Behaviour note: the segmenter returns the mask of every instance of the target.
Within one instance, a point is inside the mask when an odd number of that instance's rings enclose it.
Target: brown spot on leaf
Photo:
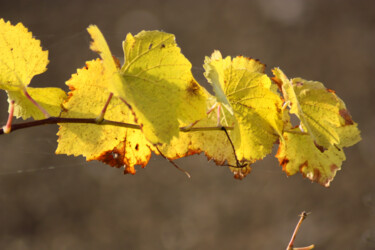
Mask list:
[[[257,62],[263,66],[263,68],[262,72],[264,73],[265,67],[266,69],[266,64],[260,62],[260,60],[255,58],[248,57],[241,55],[237,57],[239,58],[243,58],[249,61],[253,61],[252,60]]]
[[[308,166],[308,162],[306,160],[302,165],[301,163],[300,169],[299,167],[300,172],[304,178],[308,178],[309,179],[313,182],[315,182],[325,187],[329,187],[330,181],[333,179],[331,178],[322,177],[322,175],[319,169],[315,168],[313,170],[313,175],[311,176],[307,176],[307,173],[304,172]],[[331,170],[332,168],[334,166],[331,166]]]
[[[186,92],[187,92],[189,96],[194,96],[198,94],[199,90],[199,86],[197,82],[193,79],[192,78],[190,82],[189,82],[187,87],[186,88]]]
[[[128,166],[126,165],[124,170],[124,174],[130,174],[135,175],[136,171],[134,167],[135,166]]]
[[[137,152],[139,149],[139,144],[136,144],[135,149]]]
[[[119,59],[117,57],[113,56],[112,57],[116,65],[117,69],[120,69],[121,68],[121,64]]]
[[[345,122],[345,125],[353,125],[354,123],[350,114],[348,111],[349,110],[343,109],[339,110],[339,112],[340,116],[344,118]]]
[[[321,178],[321,174],[319,170],[315,168],[314,171],[313,181],[318,182],[319,182]]]
[[[315,140],[314,143],[314,144],[317,149],[322,153],[324,153],[325,150],[328,150],[322,146],[318,145]]]
[[[64,100],[64,101],[61,106],[64,112],[66,112],[69,110],[64,107],[64,106],[70,99],[74,94],[73,92],[75,89],[76,88],[72,85],[68,85],[70,92],[67,93],[67,97]]]
[[[173,161],[174,160],[185,157],[190,156],[195,154],[199,154],[203,151],[199,149],[198,150],[190,149],[188,149],[185,153],[181,154],[177,154],[173,156],[169,157],[168,158],[168,159]],[[207,158],[211,159],[212,158],[208,158],[210,157],[206,155],[207,157]],[[218,165],[220,165],[219,163]]]
[[[289,161],[290,160],[285,157],[280,157],[281,151],[281,144],[280,144],[277,152],[275,156],[278,160],[279,161],[279,165],[282,166],[282,170],[288,174],[286,170],[286,167]]]
[[[298,87],[299,87],[303,86],[303,82],[297,82],[294,84]]]
[[[308,161],[306,161],[299,166],[299,170],[302,174],[305,178],[306,176],[303,170],[304,170],[304,167],[305,169],[308,165]]]
[[[73,86],[75,85],[71,85],[69,84],[68,86],[70,91],[72,92],[73,91],[77,89]]]
[[[125,149],[125,144],[123,141],[122,143],[112,150],[104,152],[101,155],[96,158],[95,159],[100,161],[111,166],[112,167],[120,168],[121,167],[124,165],[124,156],[123,156]]]
[[[165,48],[165,44],[161,44],[160,48],[161,46],[161,48]]]
[[[271,79],[278,87],[281,92],[282,90],[282,81],[276,77],[271,77]]]
[[[130,174],[134,175],[136,172],[134,165],[140,165],[143,169],[147,164],[151,156],[151,152],[150,150],[150,154],[147,154],[142,157],[138,158],[137,156],[135,163],[134,160],[135,159],[130,156],[127,157],[131,157],[131,160],[126,157],[127,153],[126,149],[130,145],[126,146],[126,139],[125,137],[125,141],[121,142],[112,150],[111,150],[104,152],[99,156],[92,160],[97,160],[109,165],[113,167],[119,168],[124,167],[124,174]],[[137,151],[139,147],[138,143],[135,147]]]
[[[151,49],[153,45],[152,43],[150,44],[148,49],[151,50]]]
[[[333,164],[330,166],[330,169],[332,173],[336,172],[339,168],[337,165]]]
[[[289,158],[288,160],[285,156],[285,158],[279,159],[279,163],[281,167],[282,165],[282,170],[285,172],[287,172],[286,169],[288,162],[289,164]]]
[[[326,90],[331,93],[335,94],[336,92],[334,90],[330,89],[327,88]]]

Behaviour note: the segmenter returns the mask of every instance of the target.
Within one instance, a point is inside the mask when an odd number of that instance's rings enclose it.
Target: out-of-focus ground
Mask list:
[[[204,58],[218,48],[225,55],[244,55],[257,58],[268,65],[267,70],[279,65],[288,76],[319,80],[332,89],[343,99],[362,132],[363,141],[346,151],[347,159],[328,190],[305,179],[298,174],[287,178],[272,155],[254,165],[252,173],[242,181],[235,181],[226,167],[217,167],[203,156],[195,156],[176,161],[193,176],[190,180],[161,158],[153,157],[146,169],[139,170],[136,176],[124,176],[121,171],[96,162],[86,163],[82,157],[55,156],[57,126],[52,125],[22,130],[0,137],[0,249],[285,249],[298,218],[298,214],[304,210],[312,212],[302,226],[295,245],[302,246],[314,243],[318,249],[375,249],[375,115],[374,111],[375,99],[375,1],[258,0],[254,1],[139,1],[47,1],[8,1],[0,0],[0,17],[13,23],[21,22],[33,32],[34,36],[42,41],[43,48],[49,50],[50,62],[47,72],[33,79],[32,86],[57,86],[67,89],[63,82],[88,60],[98,56],[89,50],[89,37],[85,29],[90,24],[97,24],[105,35],[114,54],[122,58],[121,43],[127,32],[137,33],[142,30],[159,29],[175,34],[182,51],[192,63],[199,82],[204,83],[202,66]],[[0,92],[0,122],[5,125],[7,115],[6,93]]]

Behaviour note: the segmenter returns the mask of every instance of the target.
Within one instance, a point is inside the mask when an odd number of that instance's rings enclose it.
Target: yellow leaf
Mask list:
[[[215,51],[211,57],[206,57],[204,66],[205,72],[204,74],[208,81],[212,86],[216,97],[218,102],[220,102],[223,107],[233,116],[233,109],[225,93],[226,85],[225,87],[226,82],[225,75],[225,70],[231,66],[232,61],[230,57],[223,59],[221,54],[219,51]]]
[[[107,125],[83,124],[73,124],[63,123],[59,125],[57,154],[65,154],[77,156],[81,155],[85,156],[88,161],[93,160],[100,160],[112,166],[120,167],[124,166],[127,172],[134,172],[134,165],[146,165],[151,155],[151,146],[147,141],[141,131],[137,130],[114,126]],[[106,71],[101,60],[88,61],[86,67],[77,71],[70,80],[65,83],[70,87],[69,98],[64,104],[64,111],[61,116],[73,118],[94,118],[99,115],[110,93],[108,89],[110,82],[112,72]],[[105,114],[105,119],[122,122],[130,123],[134,120],[131,111],[119,98],[113,97],[109,105]]]
[[[92,48],[100,53],[104,61],[105,68],[112,72],[112,79],[108,89],[116,95],[124,99],[134,111],[135,116],[135,120],[141,127],[147,139],[154,144],[169,142],[173,137],[178,136],[180,124],[193,122],[202,118],[205,116],[205,108],[206,96],[204,91],[191,74],[191,64],[181,53],[175,42],[175,38],[173,35],[158,31],[143,31],[134,37],[130,34],[128,34],[123,44],[125,58],[125,62],[120,72],[120,80],[118,77],[119,72],[113,68],[115,64],[104,38],[96,26],[90,26],[89,31],[93,39]]]
[[[15,91],[25,88],[30,82],[33,76],[44,72],[48,63],[48,51],[43,51],[40,45],[40,41],[33,38],[31,33],[20,23],[14,26],[0,18],[0,89]]]
[[[158,31],[143,31],[134,37],[130,34],[128,34],[123,44],[125,59],[125,63],[121,70],[124,81],[122,97],[133,107],[139,124],[140,124],[147,139],[154,144],[163,142],[168,143],[173,137],[178,136],[180,124],[190,123],[203,118],[206,116],[206,95],[204,90],[196,81],[191,72],[191,63],[184,57],[176,43],[174,35]]]
[[[278,159],[284,171],[289,175],[293,175],[299,171],[305,177],[326,187],[328,187],[333,179],[337,171],[341,169],[342,162],[345,160],[345,155],[342,149],[341,150],[331,145],[326,151],[322,152],[316,147],[312,138],[306,134],[301,134],[297,127],[289,132],[284,132],[284,140],[280,141],[279,149],[276,156]]]
[[[46,117],[39,108],[30,101],[25,95],[26,91],[35,101],[51,115],[55,116],[59,115],[61,109],[60,105],[65,97],[65,92],[57,88],[27,88],[32,78],[36,75],[44,72],[48,63],[48,51],[43,51],[40,45],[40,41],[33,38],[31,33],[20,23],[14,26],[9,22],[5,22],[0,18],[0,88],[7,91],[9,102],[14,101],[14,114],[17,118],[21,117],[25,119],[32,117],[35,119],[42,119]]]
[[[219,51],[215,51],[210,58],[206,58],[205,62],[206,76],[214,88],[218,102],[225,106],[230,105],[229,109],[224,110],[224,125],[234,126],[234,130],[230,132],[231,138],[235,147],[239,161],[244,161],[253,162],[264,157],[271,152],[273,144],[278,140],[278,135],[282,134],[283,124],[281,108],[282,102],[269,78],[263,73],[264,65],[252,59],[243,57],[237,57],[232,60],[230,57],[223,59]],[[229,110],[232,109],[234,114],[232,117]],[[220,145],[212,145],[212,147],[220,147]]]
[[[63,102],[66,97],[66,93],[62,89],[56,88],[34,88],[28,87],[27,91],[32,98],[43,108],[52,116],[59,116],[62,109],[61,106]],[[32,117],[37,120],[45,118],[44,114],[25,96],[23,92],[19,91],[7,91],[8,95],[8,103],[12,100],[15,101],[14,114],[17,118],[21,117],[25,119]]]
[[[300,78],[296,78],[289,80],[280,69],[276,68],[272,70],[275,76],[274,80],[278,83],[283,93],[285,100],[289,105],[291,113],[297,115],[301,122],[302,129],[310,135],[322,152],[334,145],[339,148],[351,146],[361,140],[359,131],[356,124],[352,119],[343,101],[332,90],[326,89],[322,83],[314,81],[308,81]]]
[[[179,137],[173,139],[169,144],[165,144],[159,147],[163,155],[171,159],[175,159],[203,152],[209,160],[213,160],[218,165],[222,165],[229,166],[229,170],[233,173],[236,179],[242,179],[250,173],[251,169],[249,160],[243,159],[237,164],[233,149],[224,131],[220,130],[204,130],[202,131],[198,131],[180,132]],[[217,119],[216,112],[211,112],[207,117],[199,121],[193,128],[213,128],[217,126]],[[213,96],[208,97],[208,107],[211,107],[216,100]]]
[[[264,65],[255,60],[239,56],[233,59],[229,57],[222,59],[220,52],[215,51],[211,58],[206,58],[204,66],[206,70],[205,75],[214,88],[216,97],[207,94],[207,107],[211,107],[217,102],[225,107],[221,121],[221,125],[234,126],[235,130],[229,132],[236,147],[236,152],[241,166],[237,165],[232,147],[224,131],[219,130],[211,131],[191,131],[187,133],[182,132],[168,144],[160,147],[163,154],[171,159],[175,159],[197,153],[204,152],[208,159],[214,160],[217,165],[229,165],[236,178],[241,179],[250,172],[250,163],[262,158],[271,151],[273,143],[277,140],[278,134],[282,134],[283,123],[284,123],[281,111],[281,100],[276,90],[276,86],[263,74]],[[211,112],[207,117],[199,121],[194,127],[217,127],[217,112]]]
[[[165,156],[171,159],[176,159],[187,156],[204,152],[207,158],[214,160],[217,165],[223,165],[225,164],[236,165],[234,153],[224,131],[218,130],[213,130],[209,131],[198,131],[180,132],[179,136],[172,139],[170,143],[161,145],[159,148]],[[211,112],[207,117],[199,121],[194,127],[213,127],[217,126],[217,121],[216,112]],[[214,99],[209,97],[207,106],[209,107],[213,105]]]
[[[99,29],[96,25],[90,25],[87,29],[93,41],[91,43],[90,48],[99,54],[103,60],[103,66],[108,73],[108,77],[110,77],[109,82],[107,85],[109,91],[119,96],[121,96],[122,87],[123,83],[122,79],[120,76],[118,68],[109,48],[103,35]]]

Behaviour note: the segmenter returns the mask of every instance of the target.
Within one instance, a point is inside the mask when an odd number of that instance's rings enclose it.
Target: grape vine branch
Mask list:
[[[96,25],[90,25],[87,30],[92,39],[90,48],[99,54],[100,58],[89,61],[66,81],[69,91],[53,87],[37,88],[29,87],[32,77],[47,71],[48,51],[43,51],[39,41],[21,23],[14,25],[0,18],[0,88],[7,93],[9,105],[7,123],[0,130],[0,135],[23,129],[50,124],[59,125],[57,154],[84,156],[87,161],[98,160],[114,167],[124,168],[124,173],[136,174],[135,166],[146,167],[153,152],[164,157],[177,168],[188,174],[176,165],[173,160],[199,153],[203,153],[218,165],[228,166],[236,179],[243,179],[251,172],[252,164],[270,154],[277,143],[278,149],[276,156],[286,175],[301,174],[312,181],[328,187],[345,159],[344,148],[352,146],[361,140],[360,133],[345,104],[336,94],[321,83],[300,78],[290,78],[279,68],[272,69],[273,77],[265,74],[265,65],[258,60],[243,56],[225,57],[217,50],[204,59],[204,74],[214,93],[208,91],[196,81],[191,71],[192,64],[181,52],[174,35],[159,31],[141,31],[138,35],[127,34],[123,43],[124,57],[123,64],[113,56],[102,33]],[[299,119],[299,125],[292,125],[291,114]],[[24,122],[14,122],[14,117],[23,119],[34,118]]]
[[[49,118],[13,124],[11,124],[11,129],[9,132],[3,131],[6,125],[0,128],[0,135],[9,133],[17,130],[29,128],[43,125],[63,123],[77,123],[84,124],[107,125],[121,127],[133,129],[141,129],[140,125],[121,122],[103,119],[102,121],[99,121],[95,118],[73,118],[53,117],[49,117]],[[207,131],[219,131],[224,128],[228,130],[233,130],[233,127],[225,126],[220,126],[218,127],[193,127],[191,128],[181,127],[178,129],[182,132]]]

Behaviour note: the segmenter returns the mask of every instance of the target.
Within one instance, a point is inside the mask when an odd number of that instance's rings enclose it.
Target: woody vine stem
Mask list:
[[[128,128],[133,129],[140,129],[140,126],[136,124],[125,123],[121,122],[103,119],[102,121],[99,121],[95,118],[72,118],[54,117],[50,117],[45,119],[37,120],[15,124],[11,124],[11,129],[8,133],[4,128],[7,126],[0,128],[0,134],[10,133],[12,131],[44,125],[50,124],[67,123],[77,123],[88,124],[105,125],[109,125]],[[191,127],[193,128],[180,127],[180,132],[206,131],[210,131],[221,130],[224,128],[231,131],[234,127],[224,126],[219,126],[217,127]]]

